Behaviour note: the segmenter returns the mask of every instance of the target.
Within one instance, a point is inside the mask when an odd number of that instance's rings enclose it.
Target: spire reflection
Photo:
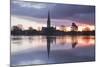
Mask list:
[[[47,49],[48,57],[49,59],[50,49],[50,40],[51,42],[50,36],[48,36],[46,37],[47,41]]]
[[[50,46],[51,44],[55,44],[56,42],[56,37],[51,36],[47,35],[49,36],[46,36],[47,44],[47,51],[48,57],[49,59],[50,51]]]

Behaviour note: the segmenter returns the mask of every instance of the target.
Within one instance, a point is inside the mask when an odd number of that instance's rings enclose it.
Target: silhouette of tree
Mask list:
[[[22,28],[18,26],[13,26],[11,30],[11,34],[16,35],[21,35],[22,33]]]
[[[85,27],[82,31],[91,31],[89,27]]]
[[[65,32],[66,30],[66,26],[62,25],[61,24],[60,30]]]
[[[29,27],[28,30],[25,30],[25,35],[34,35],[39,33],[34,29],[31,27]]]
[[[18,30],[22,31],[22,29],[21,28],[17,26],[13,26],[12,29],[12,31],[20,31]]]
[[[28,30],[35,30],[31,27],[29,27]]]
[[[72,22],[71,31],[78,31],[78,27],[74,22],[73,24]]]
[[[42,28],[38,27],[38,31],[41,31],[41,29]]]
[[[23,25],[22,24],[18,24],[17,27],[21,29],[23,29]]]

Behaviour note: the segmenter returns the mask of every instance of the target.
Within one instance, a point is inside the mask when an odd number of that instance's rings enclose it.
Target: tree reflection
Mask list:
[[[19,36],[15,37],[17,36],[13,36],[12,35],[11,40],[13,44],[17,44],[18,46],[22,44],[22,42],[23,38]]]
[[[30,36],[28,37],[29,43],[32,43],[34,39],[32,36]]]
[[[78,36],[72,36],[71,38],[72,44],[72,48],[75,48],[78,42],[77,37]]]

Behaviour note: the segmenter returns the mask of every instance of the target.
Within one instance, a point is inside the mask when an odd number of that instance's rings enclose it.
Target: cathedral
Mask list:
[[[42,33],[48,35],[53,35],[56,30],[56,28],[51,26],[50,13],[48,12],[47,25],[47,27],[42,27]]]

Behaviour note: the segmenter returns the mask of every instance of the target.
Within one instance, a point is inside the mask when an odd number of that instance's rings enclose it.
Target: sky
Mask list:
[[[48,12],[49,10],[51,20],[51,24],[54,26],[58,27],[62,25],[69,26],[67,27],[71,26],[72,22],[74,22],[79,26],[94,26],[95,24],[95,6],[83,5],[79,5],[65,4],[51,3],[35,2],[24,1],[12,0],[11,3],[11,26],[19,24],[22,24],[24,28],[29,28],[27,27],[31,26],[36,29],[39,27],[46,26]]]

